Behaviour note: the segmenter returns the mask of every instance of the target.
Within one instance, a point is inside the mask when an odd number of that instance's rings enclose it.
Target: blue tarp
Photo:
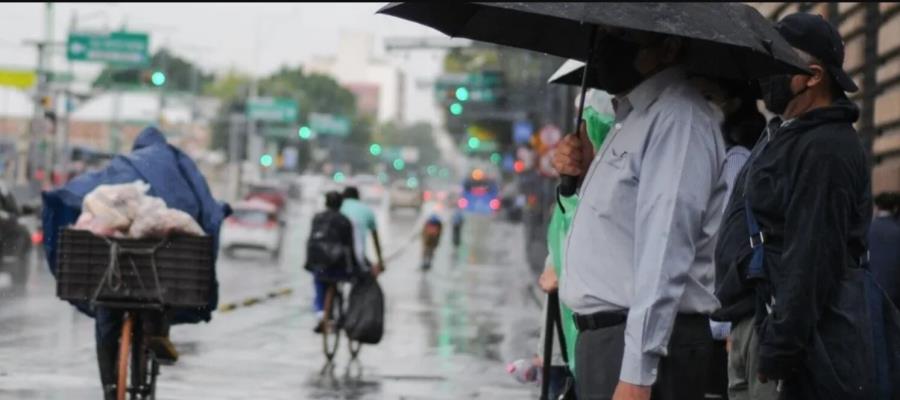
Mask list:
[[[44,247],[51,272],[56,276],[56,248],[59,229],[74,223],[80,215],[83,198],[99,185],[128,183],[139,179],[150,184],[149,195],[162,198],[168,207],[181,210],[192,216],[209,236],[214,238],[214,261],[218,252],[220,228],[224,219],[231,211],[229,206],[214,199],[204,178],[194,162],[185,154],[167,142],[164,135],[155,127],[149,126],[140,133],[136,140],[131,153],[114,157],[105,169],[78,176],[61,188],[42,193],[44,205],[42,218],[44,237]],[[218,285],[213,268],[211,295],[208,308],[196,310],[180,310],[175,314],[173,323],[193,323],[210,320],[212,311],[218,306]],[[74,304],[78,309],[93,317],[86,304]]]

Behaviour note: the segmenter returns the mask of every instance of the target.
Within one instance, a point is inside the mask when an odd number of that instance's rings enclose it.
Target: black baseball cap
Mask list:
[[[775,24],[775,28],[791,46],[806,52],[822,61],[827,70],[841,89],[846,92],[855,92],[859,90],[857,86],[847,73],[842,68],[844,60],[844,44],[838,31],[820,15],[800,12],[788,15]]]

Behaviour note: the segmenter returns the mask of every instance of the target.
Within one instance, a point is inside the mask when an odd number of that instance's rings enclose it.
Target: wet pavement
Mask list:
[[[535,354],[541,317],[533,289],[533,275],[526,266],[522,226],[487,217],[470,217],[465,223],[462,247],[453,249],[447,228],[430,272],[419,271],[419,242],[410,236],[422,217],[410,212],[389,213],[384,206],[377,212],[387,255],[393,255],[380,282],[386,297],[386,326],[381,344],[363,347],[358,362],[350,362],[345,337],[333,366],[326,366],[320,337],[312,332],[316,320],[312,308],[312,281],[302,267],[303,249],[314,204],[294,203],[291,207],[284,250],[279,263],[272,262],[266,256],[240,252],[237,259],[221,259],[217,270],[220,283],[220,304],[236,302],[283,288],[293,288],[292,293],[227,312],[216,312],[209,324],[173,326],[171,337],[182,356],[176,365],[161,367],[157,399],[513,399],[536,398],[537,387],[519,385],[504,370],[506,362]],[[92,321],[55,297],[55,283],[46,268],[35,259],[25,286],[16,291],[0,284],[0,399],[58,399],[75,400],[100,398]]]

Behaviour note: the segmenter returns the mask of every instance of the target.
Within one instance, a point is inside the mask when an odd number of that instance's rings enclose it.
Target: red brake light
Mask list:
[[[463,209],[467,208],[468,204],[468,200],[464,198],[460,198],[459,200],[458,198],[457,204],[459,208]]]
[[[43,241],[43,235],[42,231],[37,231],[33,233],[32,232],[31,238],[32,244],[36,245],[42,243]]]
[[[495,199],[492,199],[489,203],[490,208],[495,211],[499,209],[501,204],[500,203],[499,199]]]
[[[432,194],[430,191],[427,191],[423,192],[423,198],[426,202],[427,201],[431,200]]]

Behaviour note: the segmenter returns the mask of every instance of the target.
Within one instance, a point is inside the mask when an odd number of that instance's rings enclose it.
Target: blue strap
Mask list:
[[[744,189],[743,193],[745,210],[745,214],[749,236],[749,240],[752,251],[752,256],[748,266],[747,279],[752,280],[761,279],[765,280],[767,278],[764,267],[765,241],[765,237],[753,212],[749,198],[750,186],[753,165],[757,159],[764,151],[770,141],[768,132],[765,132],[759,140],[763,142],[758,145],[747,162],[744,179]]]

